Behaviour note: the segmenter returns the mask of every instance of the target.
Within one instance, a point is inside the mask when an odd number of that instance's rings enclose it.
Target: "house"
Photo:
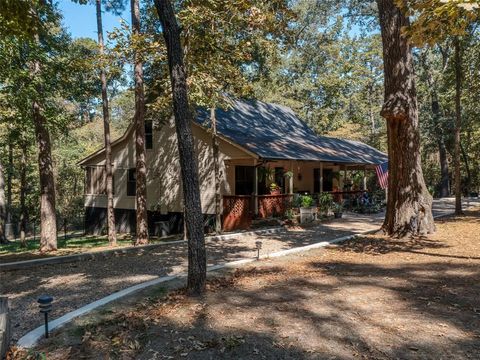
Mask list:
[[[284,202],[285,198],[296,192],[318,193],[328,191],[343,190],[346,170],[372,170],[387,159],[385,154],[363,143],[355,141],[319,136],[297,117],[291,109],[280,105],[254,101],[232,100],[232,106],[228,110],[216,109],[216,118],[219,146],[218,162],[223,214],[223,224],[225,231],[248,225],[252,212],[267,217]],[[174,120],[170,119],[154,127],[150,121],[146,122],[147,194],[148,215],[150,232],[175,233],[183,231],[183,206],[179,159]],[[112,143],[112,156],[114,179],[114,204],[118,232],[135,232],[135,156],[134,129],[131,125],[122,137]],[[206,222],[215,217],[215,174],[209,111],[199,110],[192,125],[195,149],[198,157],[198,162],[202,209]],[[87,233],[98,233],[106,226],[105,163],[104,148],[83,159],[79,164],[85,169],[85,220]],[[268,186],[272,182],[277,183],[283,195],[269,195]],[[265,168],[270,169],[269,176],[262,176]]]

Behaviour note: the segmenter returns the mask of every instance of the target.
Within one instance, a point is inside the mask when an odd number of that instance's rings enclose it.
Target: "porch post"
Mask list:
[[[254,204],[254,209],[255,215],[258,215],[258,173],[257,162],[255,158],[254,160],[254,194],[253,198]]]
[[[293,193],[293,179],[294,175],[293,170],[293,161],[290,161],[290,167],[291,175],[292,175],[289,179],[289,194],[292,195]]]
[[[344,173],[342,185],[341,191],[344,191],[345,183],[346,185],[347,173],[347,165],[344,165]]]
[[[320,162],[320,180],[319,178],[320,184],[320,193],[323,193],[323,164],[324,163]]]
[[[363,175],[363,190],[366,191],[367,189],[367,178],[366,171],[367,173],[366,166],[364,166]]]

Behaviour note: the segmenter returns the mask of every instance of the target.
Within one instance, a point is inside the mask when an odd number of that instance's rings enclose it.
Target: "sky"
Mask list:
[[[95,6],[94,4],[82,5],[77,4],[69,0],[58,0],[58,6],[64,18],[63,22],[73,38],[82,37],[89,37],[97,41],[96,29],[97,31],[96,21]],[[112,31],[114,27],[119,27],[121,17],[129,24],[130,17],[129,6],[120,16],[104,12],[102,17],[105,37],[108,31]]]

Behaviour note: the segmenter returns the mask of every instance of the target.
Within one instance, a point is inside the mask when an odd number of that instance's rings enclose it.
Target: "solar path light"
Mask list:
[[[45,322],[45,337],[47,338],[49,337],[48,320],[48,314],[52,309],[52,305],[53,297],[52,297],[48,295],[43,295],[37,299],[38,304],[39,302],[40,312],[44,314]]]
[[[255,244],[256,244],[257,254],[257,260],[259,260],[260,249],[262,249],[262,242],[260,241],[256,241]]]

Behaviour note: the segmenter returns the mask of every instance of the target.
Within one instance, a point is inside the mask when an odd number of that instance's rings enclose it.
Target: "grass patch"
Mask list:
[[[58,237],[58,249],[74,250],[77,249],[92,249],[98,247],[105,247],[109,245],[108,240],[106,236],[83,236],[74,235],[66,238],[62,237]],[[40,241],[31,239],[26,241],[26,247],[22,247],[20,241],[11,241],[9,244],[0,244],[0,255],[13,254],[17,254],[27,252],[34,252],[39,250],[40,245]],[[118,246],[126,246],[132,244],[132,238],[126,238],[117,240]]]
[[[22,247],[19,240],[12,241],[7,244],[0,244],[0,261],[5,262],[11,262],[28,260],[46,257],[67,255],[99,250],[105,250],[110,248],[107,236],[103,236],[85,235],[77,233],[71,233],[66,236],[57,236],[57,241],[58,251],[44,254],[39,252],[40,244],[40,239],[27,239],[25,247]],[[133,246],[134,238],[129,234],[119,234],[117,238],[117,248]],[[179,239],[179,235],[173,235],[168,237],[160,238],[153,237],[148,240],[150,244],[165,242]]]

